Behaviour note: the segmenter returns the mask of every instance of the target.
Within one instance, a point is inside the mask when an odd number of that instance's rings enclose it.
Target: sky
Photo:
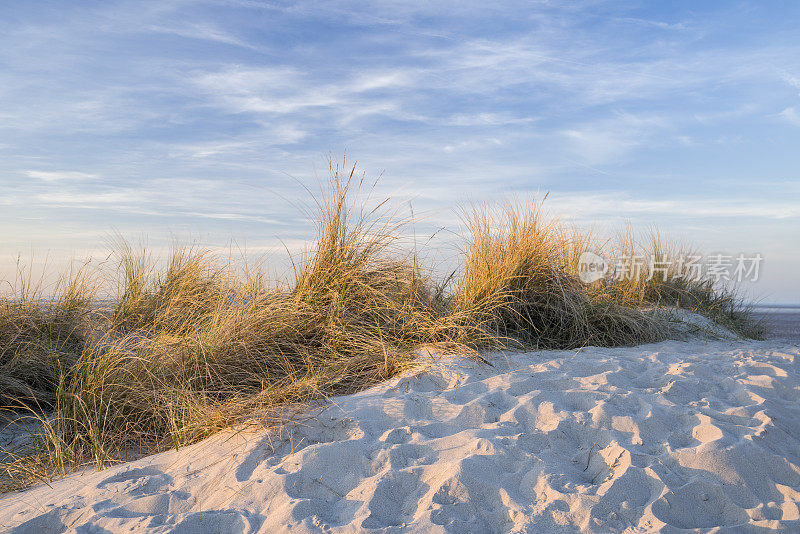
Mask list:
[[[547,195],[546,209],[571,224],[606,229],[631,221],[634,227],[658,226],[664,234],[712,253],[762,255],[759,280],[744,290],[764,303],[800,303],[800,150],[800,4],[768,1],[696,2],[577,1],[559,2],[271,2],[256,0],[65,1],[0,1],[0,278],[13,279],[17,261],[60,270],[70,259],[105,258],[113,235],[146,242],[157,251],[178,238],[221,250],[231,246],[280,259],[313,240],[314,228],[301,208],[310,202],[308,191],[327,175],[326,157],[355,161],[370,180],[381,176],[376,195],[392,194],[400,209],[414,212],[417,241],[434,245],[443,257],[458,253],[459,205]]]

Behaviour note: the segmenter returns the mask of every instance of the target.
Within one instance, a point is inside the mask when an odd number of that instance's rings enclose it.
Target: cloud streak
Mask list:
[[[38,171],[30,170],[24,172],[28,177],[47,182],[56,182],[76,180],[95,179],[100,177],[96,174],[74,171]]]

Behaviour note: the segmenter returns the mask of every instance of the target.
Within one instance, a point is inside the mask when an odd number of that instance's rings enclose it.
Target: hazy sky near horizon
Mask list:
[[[0,276],[13,277],[15,258],[47,260],[56,268],[70,257],[101,256],[112,232],[135,239],[144,234],[157,249],[174,237],[225,247],[232,239],[251,252],[293,250],[313,237],[313,228],[296,206],[309,200],[304,187],[327,173],[324,155],[347,153],[370,178],[382,174],[380,189],[413,206],[423,236],[445,225],[437,240],[458,231],[457,204],[547,193],[549,211],[567,219],[604,228],[629,220],[636,226],[658,225],[669,236],[695,243],[708,252],[763,254],[762,278],[751,290],[766,302],[800,302],[800,148],[800,4],[776,2],[506,2],[502,3],[272,2],[255,0],[159,1],[13,2],[0,3],[0,212]]]

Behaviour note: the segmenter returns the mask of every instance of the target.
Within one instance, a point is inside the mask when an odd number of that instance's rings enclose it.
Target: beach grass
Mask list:
[[[587,345],[607,346],[636,344],[664,339],[669,333],[668,328],[652,314],[614,298],[613,294],[590,288],[579,280],[577,268],[578,258],[591,242],[580,233],[543,216],[540,202],[510,202],[500,206],[475,206],[465,214],[468,234],[464,268],[453,299],[454,307],[479,321],[485,331],[490,331],[495,339],[532,348],[571,348]]]
[[[7,282],[11,291],[0,297],[0,405],[7,406],[33,401],[50,405],[54,400],[55,385],[58,379],[75,361],[85,342],[90,329],[91,304],[96,288],[86,269],[80,268],[59,279],[52,294],[44,296],[41,283],[34,283],[29,271],[19,266],[15,280]]]
[[[762,340],[765,333],[764,325],[754,317],[750,308],[738,294],[735,286],[723,284],[707,276],[697,275],[698,260],[704,256],[695,248],[666,240],[657,228],[649,228],[638,239],[629,224],[610,243],[605,245],[611,250],[606,253],[615,258],[641,258],[642,264],[637,268],[628,265],[623,276],[607,278],[589,290],[603,292],[616,302],[629,307],[659,306],[664,307],[678,307],[704,316],[743,337]]]
[[[364,204],[357,199],[366,186],[353,165],[331,162],[329,187],[315,198],[309,214],[316,223],[315,243],[296,264],[290,281],[270,285],[260,267],[239,269],[198,246],[175,246],[166,262],[153,261],[146,249],[118,240],[115,247],[118,269],[111,274],[118,288],[110,306],[94,306],[100,275],[81,268],[63,278],[52,298],[20,274],[0,303],[0,399],[9,417],[32,431],[21,446],[5,451],[0,470],[0,489],[14,490],[57,477],[86,465],[102,467],[141,455],[190,444],[232,425],[250,421],[265,424],[285,416],[287,410],[336,394],[357,391],[413,366],[415,349],[433,344],[444,350],[472,352],[495,348],[564,348],[627,345],[662,340],[674,332],[653,310],[659,306],[680,306],[704,314],[743,335],[759,334],[736,295],[706,282],[688,282],[672,275],[583,284],[578,278],[578,256],[599,246],[592,237],[544,215],[539,202],[510,202],[501,206],[473,206],[463,211],[466,228],[462,263],[449,290],[424,270],[417,255],[401,245],[407,221],[388,210],[386,200]],[[628,232],[610,246],[631,253],[641,249]],[[665,255],[669,247],[654,232],[647,251]]]

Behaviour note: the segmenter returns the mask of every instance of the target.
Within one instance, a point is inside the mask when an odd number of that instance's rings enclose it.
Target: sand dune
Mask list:
[[[355,395],[337,398],[315,410],[309,419],[272,431],[225,432],[183,450],[163,453],[99,472],[87,471],[25,492],[0,496],[0,527],[15,532],[112,532],[148,530],[154,532],[402,531],[439,532],[640,532],[742,526],[745,532],[779,528],[800,531],[800,347],[777,342],[707,341],[667,342],[631,348],[603,348],[490,355],[491,366],[459,357],[434,358],[423,371],[399,377]]]

